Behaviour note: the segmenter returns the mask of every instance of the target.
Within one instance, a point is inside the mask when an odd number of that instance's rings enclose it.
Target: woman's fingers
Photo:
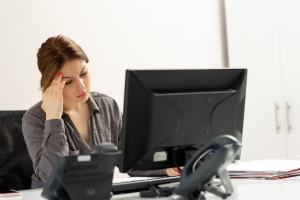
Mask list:
[[[66,79],[63,79],[61,82],[59,87],[61,91],[62,92],[65,85]]]
[[[179,169],[177,167],[173,169],[175,170],[175,171],[179,173],[180,173]],[[183,167],[179,167],[181,171],[185,168]]]
[[[179,176],[180,174],[181,173],[174,170],[174,176]]]
[[[57,73],[55,74],[53,79],[51,83],[51,86],[56,86],[60,85],[60,84],[62,80],[62,74],[60,71],[57,75]]]
[[[167,171],[166,170],[168,176],[178,176],[181,174],[174,169],[176,168],[168,168]]]
[[[62,92],[65,84],[65,81],[67,80],[63,79],[62,78],[62,74],[60,71],[59,73],[55,73],[54,77],[51,83],[50,87],[48,87],[46,91],[49,92]]]
[[[58,87],[59,86],[62,80],[62,74],[63,73],[59,72],[56,80],[55,79],[55,83]]]

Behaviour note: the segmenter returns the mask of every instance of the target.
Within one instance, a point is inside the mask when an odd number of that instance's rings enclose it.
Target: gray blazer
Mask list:
[[[58,158],[62,156],[85,154],[89,153],[92,147],[100,144],[104,142],[114,143],[117,146],[119,146],[120,136],[120,132],[122,125],[122,115],[115,100],[108,96],[95,92],[91,92],[88,101],[90,117],[89,116],[88,133],[88,143],[84,140],[77,130],[75,126],[67,113],[63,112],[62,119],[45,120],[47,116],[41,107],[42,101],[41,101],[29,109],[25,114],[22,120],[22,128],[26,144],[31,158],[33,162],[34,173],[32,176],[32,188],[37,188],[44,187]],[[167,176],[165,168],[161,170],[159,170],[140,172],[132,172],[128,174],[131,176]]]

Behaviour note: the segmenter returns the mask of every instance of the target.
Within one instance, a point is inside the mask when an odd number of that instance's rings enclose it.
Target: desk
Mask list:
[[[266,199],[275,200],[281,200],[285,199],[292,200],[300,200],[300,178],[289,178],[291,179],[275,180],[247,180],[233,179],[232,182],[234,187],[234,191],[233,195],[226,199],[228,200],[268,200]],[[41,196],[42,189],[34,189],[30,190],[22,191],[23,196],[22,200],[45,200]],[[117,195],[113,196],[112,200],[136,200],[140,199],[153,200],[158,198],[140,198],[138,193],[129,193],[131,194]],[[220,200],[220,198],[213,195],[207,192],[206,197],[207,200]],[[162,198],[162,200],[180,200],[181,198],[175,195],[168,198]]]

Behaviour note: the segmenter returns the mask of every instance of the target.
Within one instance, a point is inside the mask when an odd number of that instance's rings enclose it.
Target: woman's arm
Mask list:
[[[65,156],[69,156],[69,148],[66,137],[65,133],[64,122],[62,119],[58,119],[46,120],[45,123],[37,117],[29,113],[26,113],[23,118],[22,124],[22,128],[26,144],[31,158],[33,162],[34,171],[39,180],[45,183],[50,175],[53,168],[59,157]]]
[[[44,112],[46,121],[41,117],[37,117],[39,107],[36,107],[28,111],[24,116],[22,122],[22,128],[26,144],[33,163],[34,170],[37,177],[41,182],[46,182],[54,166],[57,161],[58,157],[65,156],[69,156],[69,147],[68,145],[64,127],[64,122],[61,118],[63,111],[63,96],[62,94],[65,83],[65,79],[62,79],[62,73],[55,74],[52,81],[50,86],[43,92],[42,96],[43,102],[42,100],[41,108]],[[35,110],[37,113],[34,113]]]

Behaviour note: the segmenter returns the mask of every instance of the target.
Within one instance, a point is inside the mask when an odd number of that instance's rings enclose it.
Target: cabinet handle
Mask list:
[[[276,125],[275,123],[276,127],[276,133],[279,133],[281,127],[278,125],[278,111],[279,107],[275,101],[275,121]]]
[[[287,132],[290,133],[292,128],[292,126],[290,124],[289,116],[289,112],[291,108],[291,107],[288,103],[287,101],[286,103],[286,111],[287,125]]]

